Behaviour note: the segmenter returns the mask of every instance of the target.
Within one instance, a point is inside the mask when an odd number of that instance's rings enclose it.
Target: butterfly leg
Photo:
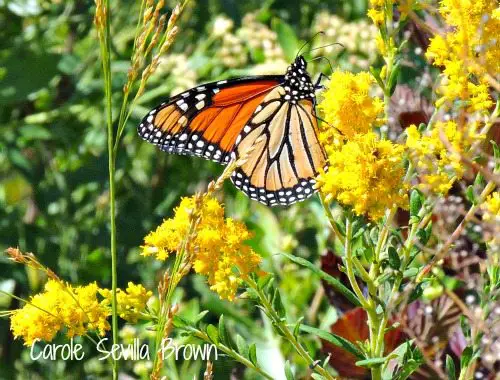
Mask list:
[[[325,86],[321,84],[321,82],[323,78],[329,79],[331,78],[322,73],[320,73],[318,78],[314,86],[315,89],[317,90],[324,89],[325,87]]]

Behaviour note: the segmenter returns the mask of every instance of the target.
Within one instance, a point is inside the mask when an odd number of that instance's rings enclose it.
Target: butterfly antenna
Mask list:
[[[324,31],[320,31],[315,34],[308,40],[303,44],[297,53],[295,58],[297,58],[300,54],[303,49],[308,45],[311,44],[316,37],[321,34],[322,35],[326,34],[325,33]]]
[[[327,61],[330,67],[331,72],[333,73],[334,69],[333,70],[333,66],[331,62],[327,57],[323,56],[320,56],[316,57],[308,61],[311,62],[317,60],[322,59]]]
[[[338,45],[345,49],[345,46],[343,44],[336,42],[334,43],[332,43],[325,45],[314,48],[313,48],[309,51],[313,52],[312,51],[320,49],[331,46]]]
[[[316,119],[326,124],[330,127],[336,130],[340,135],[344,137],[344,135],[339,129],[323,119],[316,115],[315,114]]]

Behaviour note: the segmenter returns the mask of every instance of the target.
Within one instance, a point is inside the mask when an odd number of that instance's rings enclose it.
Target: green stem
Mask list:
[[[114,138],[113,127],[112,104],[111,62],[110,56],[111,52],[110,13],[109,0],[104,0],[103,6],[105,10],[105,26],[102,37],[100,39],[102,62],[104,78],[105,105],[106,111],[108,154],[109,188],[110,214],[110,240],[111,262],[112,286],[112,334],[113,344],[118,344],[118,321],[116,292],[117,286],[117,267],[116,234],[116,224],[115,219],[116,213],[115,190],[115,156],[113,152]],[[113,362],[113,380],[118,379],[118,364],[115,359]]]
[[[353,266],[352,245],[352,223],[349,214],[346,219],[346,228],[345,251],[345,264],[348,278],[351,285],[363,308],[367,310],[371,308],[370,304],[363,294],[356,279]]]
[[[335,235],[339,240],[342,244],[345,244],[345,239],[341,232],[339,231],[335,222],[335,220],[328,204],[325,199],[324,195],[320,192],[319,193],[321,203],[328,219],[331,227]]]
[[[366,298],[363,294],[357,282],[354,271],[353,264],[356,265],[355,259],[352,254],[352,248],[351,244],[352,240],[352,222],[349,214],[346,219],[345,259],[345,264],[348,278],[351,286],[359,299],[362,306],[367,314],[369,323],[370,341],[370,353],[372,358],[382,357],[384,346],[384,339],[385,327],[387,319],[385,311],[380,317],[376,312],[377,308],[375,303],[371,297]],[[372,379],[378,380],[381,379],[382,373],[382,366],[378,365],[371,368],[372,375]],[[370,294],[374,297],[378,296],[372,293],[378,290],[373,286],[369,286]],[[372,269],[375,264],[372,264]]]
[[[381,316],[379,316],[374,312],[369,312],[368,316],[370,327],[371,358],[379,358],[383,356],[384,345],[385,327],[387,319],[385,313]],[[372,380],[378,380],[382,379],[382,364],[372,366],[371,371]]]
[[[331,374],[322,367],[316,363],[303,346],[298,341],[295,336],[289,328],[284,320],[280,317],[263,292],[258,286],[253,279],[247,277],[246,281],[250,288],[256,292],[259,298],[261,304],[275,326],[286,340],[294,347],[297,352],[307,363],[313,370],[325,378],[331,380],[335,379]]]

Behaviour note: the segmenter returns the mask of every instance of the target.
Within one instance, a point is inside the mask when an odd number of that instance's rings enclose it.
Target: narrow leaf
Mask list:
[[[399,270],[401,266],[401,261],[399,256],[395,248],[391,246],[389,246],[388,249],[388,254],[389,264],[393,270]]]
[[[456,371],[454,362],[450,355],[446,355],[446,368],[447,372],[448,380],[456,380]]]
[[[469,364],[472,358],[473,350],[471,346],[468,346],[463,350],[460,363],[461,365],[461,370],[466,369]]]
[[[368,358],[370,359],[366,359],[358,361],[355,363],[357,366],[371,368],[379,365],[385,362],[386,360],[386,358]]]
[[[258,365],[257,358],[256,346],[254,342],[253,344],[250,345],[249,350],[249,358],[252,363],[257,366]]]
[[[360,302],[354,293],[346,287],[338,280],[332,276],[324,272],[318,268],[310,262],[300,257],[295,256],[285,253],[281,253],[286,257],[297,264],[305,267],[309,269],[314,273],[331,285],[336,290],[341,293],[352,303],[356,306],[360,306]]]
[[[199,323],[209,311],[207,310],[205,310],[201,312],[194,318],[193,323],[195,325]]]
[[[219,344],[219,338],[217,329],[214,325],[210,324],[206,327],[206,332],[211,341],[215,344]]]
[[[221,342],[222,343],[227,346],[231,346],[228,343],[228,336],[227,331],[224,320],[224,315],[221,315],[219,321],[218,328],[218,332],[219,338]]]
[[[411,293],[409,297],[408,302],[409,303],[413,302],[419,298],[420,298],[423,293],[423,283],[418,283]]]
[[[246,358],[250,357],[249,356],[249,349],[248,345],[246,341],[242,336],[238,334],[236,337],[236,345],[239,353],[245,357]]]
[[[286,314],[286,312],[282,303],[280,294],[278,289],[276,287],[275,291],[272,304],[273,304],[273,308],[277,311],[280,318],[285,318]]]
[[[293,334],[297,339],[300,333],[300,328],[302,321],[304,318],[305,317],[300,317],[298,321],[297,321],[295,326],[294,329]]]
[[[300,329],[301,331],[309,333],[315,335],[324,340],[334,345],[342,348],[354,355],[360,359],[365,359],[364,355],[353,343],[342,337],[332,333],[312,327],[307,325],[301,324]]]

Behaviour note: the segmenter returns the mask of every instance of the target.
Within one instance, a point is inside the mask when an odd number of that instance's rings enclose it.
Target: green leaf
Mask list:
[[[447,372],[448,380],[456,380],[456,374],[455,365],[453,360],[450,355],[446,355],[446,368]]]
[[[262,277],[258,279],[257,284],[258,284],[258,288],[262,290],[264,288],[272,281],[274,280],[274,278],[272,274],[268,274],[268,275]]]
[[[406,341],[401,344],[389,354],[386,356],[397,362],[397,366],[385,366],[382,378],[385,380],[406,380],[423,362],[423,356],[417,347],[412,348],[412,341]]]
[[[75,73],[76,71],[81,62],[79,58],[75,55],[67,54],[68,55],[63,55],[58,65],[58,69],[62,72],[68,75],[76,74]]]
[[[307,325],[301,324],[300,329],[301,331],[315,335],[324,340],[338,347],[342,348],[347,351],[354,355],[358,358],[364,360],[365,358],[364,354],[360,351],[358,347],[351,342],[346,339],[342,337],[320,329],[312,327]]]
[[[32,162],[24,155],[19,151],[17,150],[8,150],[7,154],[8,154],[9,159],[13,166],[17,167],[19,169],[24,173],[28,173],[31,172],[32,168]]]
[[[364,359],[356,362],[355,364],[358,366],[362,367],[371,368],[379,365],[385,362],[386,360],[386,358],[384,357],[382,358],[374,358]]]
[[[399,270],[401,266],[401,261],[399,256],[395,248],[391,246],[389,246],[388,249],[388,254],[389,264],[393,270]]]
[[[465,194],[467,199],[474,205],[477,203],[477,198],[474,191],[474,187],[471,185],[470,184],[467,188],[467,189]]]
[[[206,332],[208,336],[213,343],[217,345],[219,344],[219,340],[218,331],[216,327],[214,325],[210,324],[206,327]]]
[[[271,24],[273,29],[277,34],[278,41],[283,50],[288,61],[294,60],[299,48],[299,42],[297,38],[296,34],[292,27],[280,19],[278,18],[274,18]]]
[[[461,370],[467,368],[472,358],[473,352],[473,350],[471,346],[468,346],[463,350],[460,362],[461,366]]]
[[[256,346],[254,342],[253,344],[250,345],[249,350],[249,358],[252,363],[257,366],[258,365],[257,358]]]
[[[460,318],[460,325],[465,338],[470,338],[471,334],[471,330],[469,322],[465,315],[461,315]]]
[[[274,310],[276,310],[278,314],[282,319],[286,317],[286,312],[282,303],[280,294],[278,289],[276,288],[274,293],[272,305],[273,305]]]
[[[294,380],[295,378],[291,369],[289,361],[287,360],[285,364],[285,369],[284,367],[285,373],[286,380]]]
[[[228,335],[224,320],[224,315],[221,315],[219,319],[218,330],[219,340],[220,338],[221,343],[222,343],[227,346],[230,347],[230,345],[228,341]]]
[[[174,327],[179,328],[186,328],[190,326],[191,325],[189,321],[179,316],[174,316],[173,321],[173,323]]]
[[[480,173],[478,173],[474,181],[474,185],[477,186],[483,186],[485,184],[485,180],[483,175]]]
[[[370,72],[375,79],[379,85],[381,89],[385,91],[385,86],[380,76],[380,70],[375,69],[373,66],[370,66],[369,71],[370,69]]]
[[[52,133],[51,135],[50,131],[43,127],[38,125],[26,125],[18,129],[21,133],[21,134],[26,141],[43,140],[48,140],[52,138]]]
[[[195,325],[197,325],[205,316],[205,315],[209,313],[209,311],[207,310],[205,310],[201,312],[194,318],[193,323]]]
[[[266,58],[265,54],[263,49],[258,47],[259,48],[251,49],[250,48],[250,53],[253,61],[257,63],[261,63],[265,62]]]
[[[410,251],[410,262],[409,260],[410,264],[421,251],[418,245],[414,245]]]
[[[398,82],[398,78],[401,70],[401,66],[400,62],[397,62],[395,66],[393,68],[390,76],[388,82],[389,95],[392,96],[395,90],[396,86]]]
[[[354,293],[346,287],[338,280],[332,276],[324,272],[320,269],[315,266],[310,262],[300,257],[294,256],[287,253],[281,253],[286,257],[297,264],[305,267],[309,269],[314,273],[331,285],[336,290],[341,293],[352,303],[356,306],[360,306],[360,302]]]
[[[410,216],[414,217],[418,217],[419,212],[422,207],[424,201],[424,197],[422,193],[418,190],[417,189],[413,189],[410,196]]]
[[[433,223],[431,220],[425,228],[426,238],[425,240],[421,240],[421,244],[427,244],[427,243],[432,235]]]
[[[413,302],[422,296],[423,292],[423,283],[418,283],[415,287],[411,293],[409,297],[408,302],[409,303]]]
[[[496,165],[495,166],[495,171],[496,171],[500,170],[500,149],[498,145],[495,141],[491,140],[490,139],[490,144],[491,142],[493,148],[493,152],[495,160]]]
[[[305,317],[300,317],[296,323],[294,329],[293,334],[297,339],[300,333],[300,328],[302,321],[304,318]]]
[[[421,245],[424,246],[426,245],[430,237],[430,236],[425,229],[419,229],[417,232],[417,236]]]
[[[236,337],[236,345],[239,353],[245,357],[246,358],[250,357],[249,356],[249,349],[248,345],[246,341],[242,336],[238,334]]]

